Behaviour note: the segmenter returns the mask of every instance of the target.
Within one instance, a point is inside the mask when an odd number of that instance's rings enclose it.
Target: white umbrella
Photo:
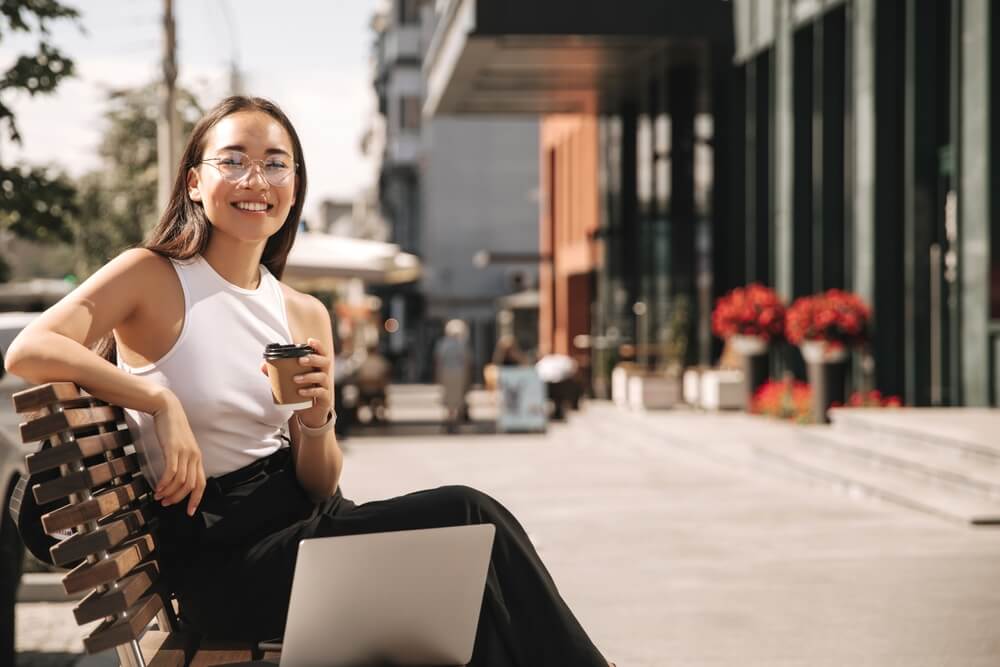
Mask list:
[[[396,244],[310,232],[299,232],[287,260],[283,280],[300,289],[317,290],[332,287],[345,279],[356,278],[372,284],[396,284],[416,281],[421,276],[420,260],[414,255],[402,252]]]

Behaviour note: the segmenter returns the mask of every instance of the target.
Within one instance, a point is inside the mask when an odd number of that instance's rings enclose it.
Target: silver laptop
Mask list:
[[[280,660],[281,667],[356,667],[366,665],[464,665],[471,659],[495,531],[492,524],[413,530],[304,540],[300,542]]]

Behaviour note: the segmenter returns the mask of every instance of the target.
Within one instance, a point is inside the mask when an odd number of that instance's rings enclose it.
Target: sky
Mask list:
[[[274,99],[291,119],[302,140],[309,170],[309,189],[304,213],[307,218],[315,216],[320,201],[327,198],[350,198],[374,181],[374,165],[362,155],[359,142],[376,109],[370,69],[372,34],[368,24],[379,0],[174,0],[179,84],[194,90],[206,109],[228,93],[229,63],[235,57],[244,76],[245,92]],[[68,21],[51,23],[52,42],[76,63],[77,77],[65,80],[53,95],[32,97],[21,95],[4,97],[15,113],[24,142],[21,148],[0,137],[0,152],[6,165],[18,161],[61,167],[75,177],[99,166],[96,148],[102,132],[105,91],[110,87],[140,86],[160,77],[162,52],[161,21],[163,3],[159,0],[61,0],[79,11],[84,32]],[[0,45],[0,67],[7,68],[24,50],[33,49],[37,38],[6,34]]]

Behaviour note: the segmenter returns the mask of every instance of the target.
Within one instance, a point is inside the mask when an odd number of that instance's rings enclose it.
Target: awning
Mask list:
[[[595,112],[602,99],[628,93],[649,62],[661,61],[664,68],[683,65],[696,67],[706,75],[698,78],[708,80],[709,44],[713,41],[732,41],[732,4],[724,0],[673,1],[625,0],[618,2],[584,2],[577,0],[444,0],[423,65],[426,88],[424,114],[430,116],[440,114],[511,113],[537,114]],[[696,108],[707,106],[707,91],[700,91]]]
[[[283,280],[297,289],[308,291],[332,289],[346,279],[357,278],[369,284],[396,284],[412,282],[421,276],[421,263],[415,255],[401,252],[398,245],[389,243],[309,232],[299,232],[287,260]]]

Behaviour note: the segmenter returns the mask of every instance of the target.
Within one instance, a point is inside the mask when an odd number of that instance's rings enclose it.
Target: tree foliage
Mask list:
[[[145,231],[154,225],[158,216],[157,118],[158,90],[154,83],[141,88],[109,91],[108,107],[105,113],[106,126],[99,148],[103,168],[85,175],[79,182],[78,213],[73,217],[72,226],[77,239],[78,259],[77,272],[82,278],[122,251],[141,242]],[[177,97],[182,136],[187,136],[202,113],[194,95],[178,89]]]
[[[23,141],[13,112],[7,101],[13,95],[26,93],[31,96],[52,93],[63,79],[74,75],[74,62],[50,43],[49,23],[59,20],[70,20],[78,23],[78,11],[55,0],[0,0],[0,42],[11,33],[38,34],[36,51],[19,55],[11,66],[0,75],[0,131],[6,130],[7,139],[19,144]],[[45,242],[68,241],[71,237],[69,221],[75,210],[75,194],[73,184],[62,175],[53,175],[47,169],[23,166],[10,167],[0,166],[0,230],[7,230],[24,239]]]

